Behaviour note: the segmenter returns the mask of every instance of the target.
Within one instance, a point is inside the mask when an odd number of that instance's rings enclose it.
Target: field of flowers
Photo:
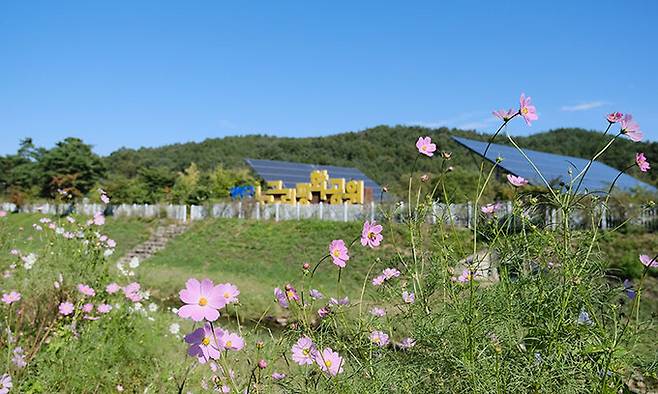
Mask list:
[[[303,223],[284,225],[210,221],[201,223],[151,260],[116,264],[117,257],[146,238],[153,223],[138,221],[115,222],[99,214],[91,218],[14,215],[0,211],[1,339],[4,370],[0,370],[0,393],[162,392],[167,393],[208,392],[308,392],[403,393],[468,392],[616,393],[628,389],[632,376],[643,375],[646,385],[656,374],[655,305],[646,307],[658,266],[658,251],[651,239],[634,252],[635,278],[610,277],[606,238],[614,235],[600,233],[595,205],[608,203],[612,189],[603,195],[578,194],[586,168],[564,188],[527,192],[527,180],[509,174],[507,178],[515,196],[513,215],[498,215],[496,201],[480,201],[497,166],[486,168],[483,162],[477,195],[472,198],[481,213],[468,231],[443,223],[430,226],[423,220],[432,202],[447,195],[440,180],[434,190],[423,192],[423,177],[410,177],[404,223],[392,224],[398,206],[382,213],[384,220],[357,224]],[[443,172],[431,175],[442,180],[450,176],[450,152],[441,152],[428,135],[417,139],[418,158],[409,167],[413,175],[417,160],[442,160]],[[620,127],[593,160],[623,135],[637,142],[643,135],[630,115],[608,114],[606,134]],[[518,116],[529,124],[538,118],[529,97],[521,96],[519,109],[494,112],[502,121],[496,135]],[[567,219],[546,229],[537,224],[535,206],[551,204]],[[591,209],[592,225],[588,231],[570,229],[568,219],[573,209]],[[646,157],[640,152],[628,161],[645,172],[651,169]],[[495,256],[494,275],[482,267]],[[109,204],[112,197],[99,190],[101,200]]]

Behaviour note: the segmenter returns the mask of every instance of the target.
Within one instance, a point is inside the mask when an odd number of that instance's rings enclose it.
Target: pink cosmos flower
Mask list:
[[[89,286],[85,284],[78,284],[77,287],[78,291],[83,294],[87,296],[92,297],[96,294],[94,289]]]
[[[281,380],[286,378],[286,374],[277,372],[273,372],[271,376],[273,380]]]
[[[101,226],[105,224],[105,219],[104,215],[100,212],[95,213],[93,219],[93,224],[98,225],[96,226]]]
[[[651,168],[650,165],[645,156],[644,153],[636,153],[635,161],[639,168],[641,172],[646,172]]]
[[[383,228],[380,224],[376,224],[374,220],[371,224],[369,221],[365,221],[363,227],[361,237],[361,244],[364,246],[368,246],[372,248],[378,247],[383,239],[383,237],[381,234]]]
[[[227,283],[217,285],[224,299],[224,303],[227,305],[231,303],[235,303],[238,302],[238,296],[240,292],[236,286],[232,284]]]
[[[124,294],[127,298],[133,302],[138,302],[142,300],[143,298],[140,291],[141,287],[139,283],[135,282],[132,282],[124,287],[123,290]]]
[[[372,342],[377,346],[382,347],[386,346],[389,342],[389,336],[385,333],[381,331],[372,331],[369,337]]]
[[[292,358],[297,364],[302,365],[312,365],[318,352],[316,346],[310,338],[306,337],[301,337],[297,342],[292,348]]]
[[[190,318],[195,321],[200,321],[204,319],[211,321],[215,321],[220,316],[218,309],[223,308],[226,304],[220,286],[214,286],[213,282],[209,279],[203,279],[200,283],[196,278],[191,278],[186,283],[186,288],[179,291],[180,299],[186,304],[179,309],[178,315],[183,318]]]
[[[81,309],[82,309],[82,311],[86,313],[90,313],[93,311],[94,307],[95,306],[91,303],[87,303],[83,305]]]
[[[518,113],[519,112],[512,109],[508,109],[507,111],[500,109],[502,110],[497,110],[493,112],[493,115],[506,122],[508,121]]]
[[[244,347],[245,343],[243,338],[238,335],[234,333],[225,332],[221,337],[218,337],[219,344],[221,348],[228,350],[235,351],[239,351]]]
[[[331,309],[328,305],[323,307],[318,310],[318,316],[321,318],[323,318],[327,316],[331,313]]]
[[[403,338],[398,345],[400,348],[404,349],[408,349],[414,346],[415,346],[416,342],[414,339],[407,337],[408,338]]]
[[[401,273],[400,272],[400,271],[395,268],[387,268],[382,271],[382,274],[386,280],[389,280],[395,277],[399,277]]]
[[[109,294],[113,294],[119,291],[121,288],[118,284],[113,282],[113,283],[108,284],[106,287],[106,292]]]
[[[285,294],[288,300],[297,301],[301,300],[295,288],[290,284],[286,284],[285,289]]]
[[[623,118],[623,114],[619,112],[614,112],[609,114],[606,117],[608,121],[609,122],[613,124],[618,122]]]
[[[489,215],[493,215],[497,210],[501,208],[501,204],[499,203],[491,203],[493,204],[488,204],[482,207],[481,206],[481,210],[484,214]]]
[[[532,121],[538,120],[538,115],[536,114],[536,110],[535,106],[531,105],[531,97],[526,97],[523,92],[520,97],[520,107],[519,112],[526,122],[529,127]]]
[[[336,376],[338,374],[343,372],[343,358],[336,352],[335,352],[330,348],[325,348],[322,352],[318,352],[316,355],[315,360],[318,365],[322,371],[327,373],[332,376]]]
[[[73,313],[74,307],[72,303],[68,302],[64,302],[59,305],[59,313],[65,316],[69,315]]]
[[[425,155],[429,157],[433,157],[435,150],[436,152],[436,144],[432,143],[431,139],[428,135],[427,137],[419,137],[419,138],[416,143],[416,146],[419,152],[420,153]]]
[[[7,394],[13,386],[11,376],[8,374],[3,374],[0,378],[0,394]]]
[[[324,298],[324,296],[319,290],[315,289],[311,289],[309,292],[309,296],[310,295],[312,299],[316,300]]]
[[[525,178],[518,176],[520,177],[515,176],[511,174],[507,174],[507,179],[512,186],[520,187],[524,186],[528,184],[528,182]]]
[[[115,248],[117,244],[116,245],[116,241],[112,239],[108,239],[107,242],[107,246],[110,248]]]
[[[340,240],[333,240],[329,247],[329,252],[334,264],[342,268],[346,267],[346,264],[349,259],[348,250],[343,240],[339,239]]]
[[[104,314],[108,313],[112,310],[112,306],[107,304],[101,304],[97,306],[97,311],[102,314]]]
[[[105,204],[109,204],[110,202],[110,198],[105,194],[101,194],[100,198],[103,203]]]
[[[386,278],[383,274],[373,278],[372,283],[375,286],[379,286],[383,284],[385,282]]]
[[[620,132],[623,134],[628,136],[632,141],[637,142],[641,141],[644,135],[640,128],[639,124],[633,120],[632,115],[626,113],[621,121],[621,128]]]
[[[11,291],[10,293],[4,293],[1,300],[4,303],[10,305],[15,302],[17,302],[21,299],[21,295],[20,293],[15,291]]]
[[[220,358],[221,353],[217,341],[225,334],[222,330],[218,328],[213,331],[210,324],[206,323],[203,327],[197,329],[184,337],[185,342],[189,344],[188,355],[198,358],[198,361],[203,364],[211,359],[215,360]]]
[[[289,302],[284,291],[277,287],[277,288],[274,289],[274,294],[276,299],[280,306],[284,308],[288,308],[289,306]]]
[[[371,314],[376,317],[382,317],[386,315],[386,313],[385,309],[378,307],[373,307],[370,311]]]
[[[641,263],[647,267],[652,268],[658,268],[658,260],[654,259],[647,255],[640,255],[639,258]]]
[[[405,303],[412,304],[415,302],[415,295],[413,292],[409,292],[405,291],[402,294],[402,298]]]
[[[5,217],[7,216],[7,212],[3,210],[0,210],[0,217]]]

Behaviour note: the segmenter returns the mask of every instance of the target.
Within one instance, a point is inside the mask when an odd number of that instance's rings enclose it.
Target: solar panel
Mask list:
[[[272,181],[281,180],[286,188],[294,188],[297,183],[308,183],[310,180],[310,173],[315,170],[327,170],[330,178],[344,178],[348,181],[353,180],[363,180],[365,188],[371,188],[373,192],[373,199],[379,199],[381,192],[381,188],[379,185],[356,168],[309,164],[282,161],[255,159],[246,158],[245,161],[258,175],[266,181]]]
[[[560,182],[569,183],[587,164],[589,160],[579,158],[523,149],[524,153],[532,160],[547,181],[555,185]],[[499,165],[503,170],[526,179],[533,185],[543,185],[543,181],[523,156],[515,147],[497,144],[491,144],[485,158],[494,163],[498,156],[504,159]],[[594,161],[582,182],[581,191],[599,192],[608,190],[615,177],[619,174],[619,170],[597,161]],[[626,174],[621,174],[614,187],[627,191],[640,187],[652,192],[658,191],[655,187]],[[483,155],[488,142],[479,141],[458,137],[451,137],[458,143],[481,156]],[[570,170],[572,175],[568,175]]]

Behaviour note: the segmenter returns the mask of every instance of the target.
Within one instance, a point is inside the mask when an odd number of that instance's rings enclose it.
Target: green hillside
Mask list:
[[[193,161],[202,169],[209,170],[220,164],[228,168],[244,167],[244,157],[357,167],[381,185],[388,185],[392,192],[403,196],[406,189],[406,178],[417,155],[414,144],[419,135],[430,135],[436,141],[440,150],[453,152],[451,163],[455,170],[452,176],[456,192],[454,197],[461,200],[471,188],[476,179],[477,159],[464,148],[452,141],[450,137],[455,135],[488,141],[490,135],[461,130],[443,128],[437,129],[403,126],[378,126],[358,132],[349,132],[325,137],[305,138],[287,138],[258,135],[209,139],[199,143],[187,143],[170,145],[158,148],[122,149],[113,153],[105,159],[112,173],[130,177],[136,176],[142,167],[163,168],[172,171],[182,171]],[[579,129],[559,129],[518,138],[519,145],[527,148],[585,158],[590,157],[611,138],[601,133]],[[643,151],[650,160],[658,157],[658,143],[635,143],[621,137],[601,160],[616,168],[628,166],[632,161],[636,151]],[[419,172],[438,173],[442,160],[419,160],[416,167]],[[647,182],[658,185],[658,173],[641,174],[636,168],[629,173]],[[506,143],[506,138],[499,136],[495,142]]]

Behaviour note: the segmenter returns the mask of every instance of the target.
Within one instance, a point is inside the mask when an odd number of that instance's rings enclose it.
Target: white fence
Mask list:
[[[347,204],[337,205],[317,204],[292,206],[285,204],[261,205],[248,201],[196,206],[153,204],[127,204],[106,206],[99,204],[37,204],[18,207],[10,203],[0,203],[0,209],[12,212],[40,213],[55,215],[65,215],[75,213],[91,216],[99,212],[108,216],[152,218],[166,218],[185,223],[210,218],[235,218],[278,221],[311,219],[343,222],[371,220],[375,219],[382,221],[382,208],[392,213],[394,221],[403,221],[408,214],[405,204],[399,203],[394,208],[389,205],[382,207],[374,203],[362,205]],[[651,230],[658,230],[658,208],[643,210],[629,205],[608,210],[600,221],[602,229],[612,228],[621,224],[631,217],[630,223]],[[446,205],[441,203],[435,203],[424,214],[427,222],[434,224],[441,222],[460,227],[470,227],[476,215],[482,215],[471,203]],[[560,212],[550,207],[538,206],[523,212],[539,225],[555,227],[562,222]],[[591,214],[584,212],[574,212],[569,220],[573,227],[588,227],[592,222]],[[499,219],[512,213],[512,202],[505,202],[500,204],[496,214]],[[604,211],[600,208],[596,213],[598,218]]]

